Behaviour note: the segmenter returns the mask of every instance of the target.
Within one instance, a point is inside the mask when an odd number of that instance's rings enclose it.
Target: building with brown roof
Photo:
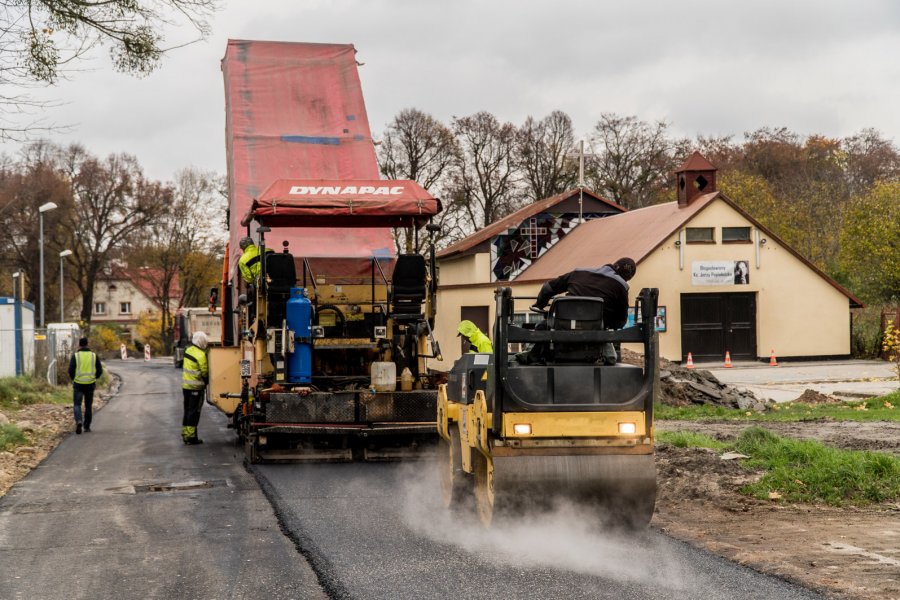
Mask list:
[[[156,283],[162,275],[158,270],[149,268],[128,269],[117,268],[100,276],[95,283],[93,296],[92,321],[93,325],[112,324],[124,326],[133,337],[141,314],[157,315],[162,312]],[[176,276],[173,287],[169,291],[169,306],[172,313],[179,307],[182,292]]]
[[[630,290],[631,302],[643,286],[660,288],[658,323],[661,356],[673,360],[685,360],[689,351],[695,361],[722,361],[727,350],[733,360],[767,359],[773,349],[779,357],[844,357],[850,354],[850,307],[862,306],[859,300],[716,189],[716,169],[697,152],[678,169],[678,201],[630,211],[580,224],[507,282],[489,280],[482,272],[487,261],[486,251],[464,266],[456,256],[441,255],[436,333],[445,344],[444,361],[433,366],[447,370],[462,351],[452,340],[458,320],[483,315],[482,326],[492,325],[494,316],[493,290],[500,285],[511,285],[514,295],[524,297],[516,303],[523,321],[538,318],[526,309],[545,281],[578,268],[594,268],[628,255],[639,265]]]

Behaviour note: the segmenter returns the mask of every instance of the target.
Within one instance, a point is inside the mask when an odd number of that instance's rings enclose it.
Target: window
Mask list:
[[[750,227],[722,227],[722,239],[723,243],[751,243],[750,232]]]
[[[714,229],[711,227],[690,227],[686,229],[686,243],[715,243],[714,234]]]
[[[105,302],[94,302],[94,315],[106,315],[106,306]]]
[[[120,314],[131,314],[131,303],[129,302],[120,302]]]

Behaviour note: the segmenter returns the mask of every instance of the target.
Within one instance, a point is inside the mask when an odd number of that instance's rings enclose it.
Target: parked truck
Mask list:
[[[210,344],[217,345],[221,343],[222,325],[222,312],[211,311],[208,307],[187,307],[178,309],[174,317],[173,358],[174,366],[180,369],[183,365],[184,351],[190,344],[194,332],[201,331],[205,333]]]
[[[436,276],[431,218],[440,211],[440,202],[415,182],[380,180],[359,81],[354,46],[229,40],[222,66],[225,80],[229,203],[229,238],[218,297],[222,317],[222,345],[211,349],[209,401],[228,415],[251,461],[387,459],[404,456],[436,440],[437,383],[426,363],[441,352],[431,332],[435,315]],[[260,276],[248,282],[240,275],[240,240],[246,236],[260,249]],[[405,232],[406,243],[397,251],[398,230]]]

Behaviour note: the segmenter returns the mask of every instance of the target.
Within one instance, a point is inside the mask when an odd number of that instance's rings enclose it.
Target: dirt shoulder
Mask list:
[[[758,476],[743,469],[737,461],[721,459],[719,453],[703,449],[685,449],[663,444],[657,448],[658,486],[657,511],[652,522],[668,534],[760,571],[777,575],[836,597],[875,599],[900,599],[900,503],[889,503],[863,508],[841,508],[813,505],[790,505],[763,501],[740,494],[737,490]],[[755,424],[787,437],[818,440],[836,447],[900,454],[900,424],[882,422],[733,423],[663,421],[655,423],[658,431],[686,430],[706,434],[723,440],[735,438],[743,429]]]

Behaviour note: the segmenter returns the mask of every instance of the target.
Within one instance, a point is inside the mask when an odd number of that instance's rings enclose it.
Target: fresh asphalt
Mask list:
[[[91,432],[67,437],[37,469],[0,498],[0,599],[104,599],[165,598],[170,599],[275,598],[314,599],[325,597],[315,575],[282,531],[272,507],[242,463],[242,451],[234,447],[232,431],[225,429],[225,419],[210,406],[204,407],[199,431],[206,444],[186,447],[180,439],[182,405],[179,374],[169,361],[110,361],[106,366],[124,379],[119,394],[95,414]]]
[[[0,500],[0,598],[279,598],[425,599],[430,598],[615,598],[621,600],[651,598],[819,598],[815,593],[739,566],[673,540],[654,529],[640,536],[618,536],[593,530],[575,508],[486,531],[466,515],[451,514],[440,506],[435,462],[259,465],[252,468],[257,481],[242,466],[243,455],[220,413],[205,405],[199,431],[206,444],[187,448],[179,439],[181,408],[177,372],[169,362],[114,361],[108,366],[123,377],[122,392],[95,416],[92,434],[70,435],[41,466]]]

